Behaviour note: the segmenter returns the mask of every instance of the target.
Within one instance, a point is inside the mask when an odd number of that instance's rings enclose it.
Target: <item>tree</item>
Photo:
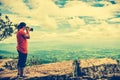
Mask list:
[[[12,36],[12,35],[17,27],[17,24],[13,24],[10,20],[8,16],[3,17],[6,19],[2,19],[2,13],[0,13],[0,41],[1,41],[11,36]]]

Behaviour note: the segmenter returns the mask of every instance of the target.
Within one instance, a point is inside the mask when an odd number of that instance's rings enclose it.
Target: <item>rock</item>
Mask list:
[[[5,64],[1,65],[7,69],[12,70],[18,69],[17,68],[17,59],[13,59],[15,60],[12,59],[10,60],[9,60],[3,63]]]
[[[29,66],[25,68],[25,72],[28,76],[29,77],[25,80],[35,80],[33,79],[40,80],[38,79],[43,80],[47,79],[50,80],[60,80],[60,79],[64,80],[68,79],[66,80],[73,80],[78,79],[85,80],[92,79],[90,80],[94,79],[107,80],[115,79],[119,80],[120,78],[120,66],[118,61],[116,60],[111,59],[107,58],[102,58],[104,59],[97,59],[81,60],[76,60],[76,63],[73,61],[68,61],[58,62],[54,63],[46,64],[39,65]],[[4,79],[4,78],[8,77],[12,80],[14,80],[15,75],[16,77],[17,71],[18,70],[8,70],[6,71],[1,71],[0,74],[0,78]],[[77,62],[79,64],[76,64]],[[76,74],[77,72],[77,76]]]

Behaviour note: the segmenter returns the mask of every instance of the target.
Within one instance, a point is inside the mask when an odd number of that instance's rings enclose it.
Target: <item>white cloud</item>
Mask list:
[[[16,21],[23,21],[21,20],[27,21],[30,25],[34,25],[33,24],[37,26],[39,25],[43,26],[47,28],[50,28],[55,29],[57,26],[57,22],[53,17],[51,18],[50,16],[61,16],[65,17],[76,16],[91,16],[101,18],[107,18],[113,15],[112,11],[116,10],[117,8],[118,10],[118,5],[112,5],[100,8],[96,8],[92,7],[89,5],[80,1],[68,1],[64,8],[60,8],[57,6],[55,4],[52,0],[30,0],[26,3],[23,2],[23,0],[9,0],[9,2],[6,0],[2,0],[2,1],[4,4],[5,5],[4,8],[8,8],[11,12],[16,13],[18,13],[18,15],[13,14],[15,21],[17,20],[15,19],[19,19]],[[33,9],[29,9],[27,5],[28,3],[32,8]],[[75,23],[71,22],[70,21],[70,25],[73,25],[73,27]],[[30,16],[31,18],[29,19],[25,16]],[[75,22],[79,19],[75,18],[78,19]]]
[[[63,12],[63,15],[70,16],[81,16],[79,15],[84,16],[92,16],[102,18],[107,18],[113,15],[112,13],[114,10],[118,10],[119,9],[118,5],[111,5],[103,7],[93,7],[89,5],[86,3],[85,3],[78,1],[69,1],[66,5],[64,9],[63,10],[64,14]]]
[[[120,27],[116,25],[112,25],[104,23],[103,23],[100,25],[94,25],[88,24],[90,25],[85,25],[84,19],[80,19],[76,16],[91,16],[96,18],[94,19],[104,19],[104,20],[112,16],[114,11],[118,10],[118,5],[112,5],[99,8],[91,7],[91,6],[81,2],[75,1],[70,1],[66,4],[64,8],[60,8],[53,3],[52,0],[31,0],[27,3],[26,4],[22,1],[24,0],[12,0],[6,1],[8,0],[2,0],[2,1],[4,4],[3,8],[8,8],[11,12],[15,13],[19,13],[17,14],[8,14],[8,15],[14,23],[18,23],[22,21],[25,21],[28,25],[29,26],[39,26],[43,28],[41,29],[48,29],[52,31],[53,30],[51,33],[42,31],[40,32],[35,31],[32,33],[31,34],[31,42],[34,41],[57,41],[76,42],[82,42],[91,40],[100,41],[100,39],[104,41],[105,39],[112,40],[116,40],[120,39],[119,35],[120,33]],[[58,29],[58,22],[62,22],[60,23],[59,24],[64,24],[62,23],[68,22],[72,28],[70,29],[76,29],[74,32],[65,33],[61,32],[59,34],[56,30],[56,32],[53,32],[57,29]],[[28,6],[25,5],[27,4],[31,5],[32,9],[29,9]],[[73,19],[68,19],[66,18],[71,17],[72,15]],[[79,26],[79,28],[77,30],[75,26]],[[31,18],[26,18],[29,17]],[[14,35],[13,37],[15,37]],[[8,40],[7,42],[9,42]],[[64,32],[64,29],[63,30]],[[6,40],[5,41],[6,43]]]
[[[12,12],[23,16],[30,15],[30,12],[28,8],[23,2],[23,0],[8,0],[10,1],[6,0],[2,0],[3,5],[4,3],[4,8],[8,8],[8,10],[10,10]]]
[[[58,9],[57,8],[54,3],[51,2],[53,1],[48,0],[44,1],[40,0],[30,0],[29,4],[29,6],[30,4],[33,9],[30,10],[26,4],[21,0],[17,0],[15,1],[11,0],[8,2],[7,0],[3,0],[4,8],[9,8],[7,9],[14,13],[15,13],[17,14],[13,14],[9,15],[13,18],[11,19],[15,19],[13,21],[19,22],[24,21],[30,25],[39,26],[43,26],[45,27],[55,29],[53,28],[57,27],[56,25],[56,21],[50,17],[48,16],[51,15],[55,14],[55,11],[56,13]],[[27,18],[27,17],[31,17],[32,18]]]

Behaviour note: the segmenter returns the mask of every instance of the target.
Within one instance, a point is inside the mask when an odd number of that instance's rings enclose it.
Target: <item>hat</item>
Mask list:
[[[26,26],[26,23],[24,22],[22,22],[18,25],[18,29],[20,29]]]

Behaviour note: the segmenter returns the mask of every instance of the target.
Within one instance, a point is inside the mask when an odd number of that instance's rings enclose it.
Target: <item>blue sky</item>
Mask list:
[[[35,42],[41,42],[54,41],[68,43],[78,43],[82,44],[87,42],[90,43],[97,44],[98,41],[101,44],[107,44],[111,43],[114,44],[119,43],[120,38],[119,33],[120,35],[120,18],[119,3],[115,4],[114,5],[109,2],[100,0],[88,0],[90,1],[84,0],[8,0],[0,0],[0,12],[3,13],[3,16],[7,14],[13,23],[19,23],[22,21],[26,22],[28,26],[32,27],[35,29],[34,32],[31,32],[31,40],[28,41]],[[4,41],[2,41],[3,43],[8,42],[16,42],[15,39],[16,39],[14,34],[11,38],[7,39]]]

